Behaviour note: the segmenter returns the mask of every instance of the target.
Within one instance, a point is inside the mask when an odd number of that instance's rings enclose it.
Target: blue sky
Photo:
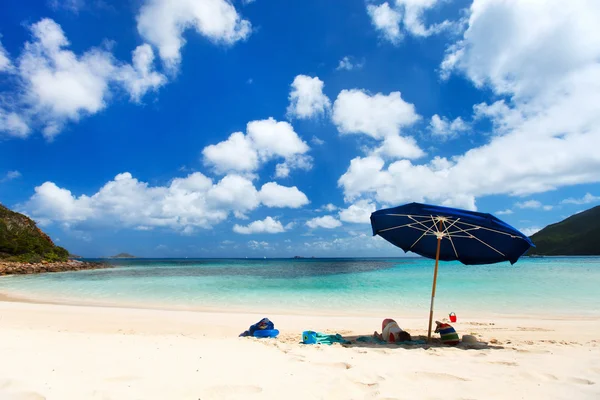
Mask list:
[[[33,217],[59,244],[83,256],[102,256],[124,251],[147,257],[393,256],[403,253],[380,239],[371,237],[368,215],[376,209],[417,201],[490,211],[527,234],[600,203],[600,121],[595,105],[600,104],[600,33],[596,23],[600,8],[595,1],[529,3],[497,0],[284,1],[101,0],[22,1],[4,7],[0,17],[0,202]]]

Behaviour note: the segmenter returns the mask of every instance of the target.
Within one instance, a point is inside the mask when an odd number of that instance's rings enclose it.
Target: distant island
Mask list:
[[[536,247],[531,248],[527,255],[532,256],[596,256],[600,255],[600,205],[569,217],[562,221],[548,226],[530,237]]]
[[[113,256],[107,257],[110,258],[137,258],[137,257],[128,253],[120,253],[118,254]]]

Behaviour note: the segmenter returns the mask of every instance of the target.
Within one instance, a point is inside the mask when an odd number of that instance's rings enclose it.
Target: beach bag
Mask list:
[[[437,326],[435,332],[440,334],[442,344],[451,345],[451,346],[458,345],[460,342],[458,334],[452,326],[446,323],[441,323],[443,322],[436,321]]]
[[[253,325],[251,325],[247,331],[245,331],[238,336],[243,337],[248,336],[265,337],[272,337],[276,336],[275,331],[279,332],[274,329],[274,324],[267,318],[263,318],[258,322]]]

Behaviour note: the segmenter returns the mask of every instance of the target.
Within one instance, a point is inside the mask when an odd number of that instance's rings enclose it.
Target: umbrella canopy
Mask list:
[[[437,237],[441,237],[439,260],[446,261],[457,260],[467,265],[486,264],[508,261],[514,264],[522,254],[534,245],[527,236],[499,219],[489,214],[417,203],[411,203],[398,207],[376,211],[370,216],[374,235],[378,235],[407,252],[410,251],[428,258],[436,258]]]
[[[448,261],[457,260],[467,265],[488,264],[508,261],[513,265],[531,246],[536,247],[527,236],[499,219],[489,214],[417,203],[411,203],[399,207],[381,210],[372,213],[371,220],[374,235],[378,235],[407,252],[411,251],[424,257],[436,259],[433,284],[428,336],[430,337],[438,267],[438,260]]]

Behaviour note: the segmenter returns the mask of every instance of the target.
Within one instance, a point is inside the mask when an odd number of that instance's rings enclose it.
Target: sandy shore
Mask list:
[[[369,317],[333,316],[268,315],[282,332],[281,338],[266,340],[236,337],[239,333],[265,315],[241,313],[220,313],[134,309],[25,303],[0,301],[0,399],[78,399],[259,399],[519,399],[600,399],[600,317],[551,318],[467,316],[454,325],[460,333],[475,335],[489,344],[470,348],[458,348],[417,346],[410,348],[369,345],[319,346],[299,344],[301,331],[309,329],[352,336],[372,334],[387,315]],[[402,327],[414,334],[425,334],[426,316],[405,318],[394,314]]]

